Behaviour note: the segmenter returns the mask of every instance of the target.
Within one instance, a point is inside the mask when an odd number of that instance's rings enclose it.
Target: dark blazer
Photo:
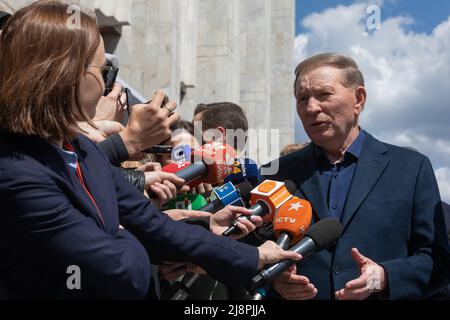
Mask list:
[[[112,167],[106,157],[83,135],[72,142],[79,159],[85,182],[101,213],[101,217],[73,171],[64,161],[56,147],[36,137],[28,137],[2,133],[0,137],[0,199],[1,207],[0,240],[0,283],[6,284],[13,298],[143,298],[147,295],[151,274],[151,265],[163,261],[189,261],[202,267],[212,276],[229,285],[241,286],[249,281],[256,272],[258,257],[257,248],[223,237],[216,236],[201,227],[173,221],[155,208],[135,187],[127,182],[116,168]],[[69,276],[66,269],[72,265],[80,266],[81,273],[81,290],[68,290],[66,283]]]
[[[307,276],[318,290],[317,299],[334,299],[334,292],[343,288],[347,282],[360,276],[360,272],[351,256],[351,247],[357,247],[361,253],[383,266],[387,272],[388,290],[380,295],[372,295],[371,298],[405,299],[422,297],[431,290],[445,285],[449,276],[449,247],[437,183],[429,159],[417,152],[383,143],[367,133],[348,194],[342,217],[343,233],[335,246],[306,258],[298,263],[298,273]],[[318,169],[314,154],[314,146],[311,144],[303,149],[279,159],[279,174],[267,178],[281,181],[287,179],[294,181],[298,189],[296,195],[312,202],[314,222],[328,216],[328,209],[319,185]]]

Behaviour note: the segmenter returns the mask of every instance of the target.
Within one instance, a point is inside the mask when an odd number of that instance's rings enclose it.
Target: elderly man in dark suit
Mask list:
[[[296,267],[285,272],[273,282],[273,295],[288,299],[377,299],[414,299],[424,297],[428,292],[441,288],[448,282],[449,264],[449,249],[438,188],[431,164],[427,157],[417,152],[384,143],[375,138],[359,126],[359,117],[364,108],[367,95],[363,76],[354,60],[346,56],[332,53],[327,53],[314,56],[301,62],[296,69],[295,92],[298,113],[304,128],[313,143],[303,149],[279,159],[279,171],[276,176],[266,176],[275,180],[292,179],[298,187],[298,195],[312,202],[315,221],[328,217],[339,218],[343,226],[342,236],[333,248],[315,254],[299,262]]]

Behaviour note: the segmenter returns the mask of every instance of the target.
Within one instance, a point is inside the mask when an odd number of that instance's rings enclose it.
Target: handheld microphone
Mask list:
[[[193,150],[191,158],[192,158],[192,164],[176,173],[177,176],[185,180],[186,184],[192,185],[195,180],[195,185],[202,183],[207,183],[213,185],[217,185],[223,182],[228,175],[232,173],[234,166],[235,153],[233,148],[225,144],[217,143],[206,144],[197,149]]]
[[[258,167],[255,161],[247,158],[239,158],[235,160],[233,172],[223,181],[226,182],[231,182],[236,185],[245,181],[249,181],[253,185],[255,186],[259,184],[261,180],[261,178]]]
[[[181,170],[191,165],[191,163],[190,162],[182,161],[181,162],[177,162],[168,164],[163,167],[162,167],[161,171],[175,174]],[[149,192],[148,190],[148,195],[150,198],[154,198],[156,196],[154,192],[150,190]]]
[[[168,154],[172,152],[173,148],[172,146],[164,145],[156,145],[154,146],[143,151],[143,152],[147,153],[158,154]]]
[[[250,202],[252,206],[248,209],[252,210],[252,215],[263,217],[263,221],[272,221],[276,213],[281,206],[292,197],[292,195],[296,190],[296,186],[292,181],[288,180],[284,182],[279,182],[271,180],[265,180],[257,187],[251,191],[251,198]],[[238,220],[236,220],[228,229],[224,231],[222,235],[228,236],[239,231],[237,226]],[[250,219],[250,216],[241,216],[240,219]]]
[[[186,300],[190,294],[190,289],[192,286],[200,276],[199,274],[191,273],[187,273],[181,281],[177,281],[161,296],[161,300]]]
[[[220,210],[229,205],[244,207],[249,203],[250,197],[250,193],[253,187],[250,182],[246,181],[234,186],[234,183],[229,182],[220,187],[215,189],[214,192],[216,196],[216,199],[210,202],[203,207],[197,210],[213,213],[215,213]]]
[[[191,147],[188,145],[178,145],[173,148],[173,149],[171,153],[171,160],[175,162],[179,162],[188,161],[191,159],[192,151]]]
[[[202,195],[196,194],[183,194],[185,195],[180,195],[178,196],[174,199],[170,201],[166,204],[167,209],[174,209],[195,210],[202,210],[203,206],[207,205],[207,201]]]
[[[294,196],[286,202],[283,205],[279,210],[274,219],[273,226],[274,233],[277,237],[277,243],[281,248],[285,249],[295,244],[303,237],[310,225],[312,217],[312,209],[311,204],[307,201]]]
[[[296,252],[302,255],[303,259],[315,252],[320,251],[329,247],[337,240],[338,240],[342,232],[342,227],[340,223],[337,219],[328,218],[321,220],[312,226],[306,233],[305,237],[288,250]],[[284,260],[266,267],[259,272],[251,281],[249,285],[249,291],[255,292],[254,290],[270,283],[274,277],[278,275],[295,263],[293,260]]]
[[[162,166],[162,171],[165,172],[177,174],[176,173],[179,171],[191,165],[191,163],[187,161],[180,161],[182,162],[177,162],[168,164],[163,167]]]

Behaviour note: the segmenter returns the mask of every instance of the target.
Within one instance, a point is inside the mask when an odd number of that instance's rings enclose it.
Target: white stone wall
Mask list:
[[[94,0],[72,0],[68,2],[79,4],[90,9],[99,8],[104,14],[113,16],[120,21],[127,21],[131,25],[122,27],[122,35],[114,53],[121,59],[120,76],[131,84],[146,97],[151,97],[157,88],[164,88],[170,97],[178,102],[180,101],[180,81],[196,87],[187,89],[187,93],[178,110],[186,120],[192,119],[193,110],[198,103],[228,101],[236,103],[243,107],[247,114],[251,129],[277,129],[280,133],[279,148],[294,140],[295,103],[293,93],[295,5],[295,0]],[[15,10],[34,1],[26,0],[0,0],[0,7]],[[265,162],[277,156],[273,151],[271,155],[258,154],[258,162]],[[252,154],[264,151],[257,145],[251,150]],[[270,132],[263,142],[270,140]]]

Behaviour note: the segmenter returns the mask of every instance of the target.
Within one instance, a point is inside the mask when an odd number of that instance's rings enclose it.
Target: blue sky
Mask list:
[[[416,20],[415,24],[410,26],[413,31],[421,33],[423,32],[430,33],[436,26],[439,23],[446,19],[450,13],[450,0],[386,0],[383,5],[382,20],[393,16],[404,15],[410,16]],[[300,22],[306,16],[314,12],[319,12],[331,7],[335,7],[339,5],[349,5],[359,1],[351,0],[296,0],[296,35],[300,33],[302,29]],[[363,1],[367,3],[371,1]]]
[[[320,52],[339,52],[353,57],[359,65],[366,79],[366,86],[368,97],[365,109],[360,118],[361,126],[379,139],[396,145],[412,147],[429,157],[433,164],[443,200],[450,203],[450,0],[296,0],[296,24],[295,63]],[[367,14],[368,7],[375,4],[379,6],[381,14],[380,29],[368,30],[366,22],[370,21],[371,14]],[[296,140],[300,142],[309,140],[297,118],[296,125]]]

